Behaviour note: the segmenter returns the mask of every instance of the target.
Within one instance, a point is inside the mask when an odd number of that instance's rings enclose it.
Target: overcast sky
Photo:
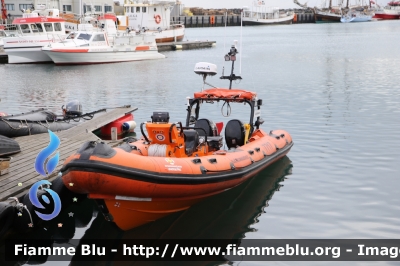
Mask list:
[[[186,7],[191,7],[214,8],[241,8],[244,6],[250,6],[252,2],[251,0],[181,0],[182,4]],[[293,8],[298,6],[293,3],[293,0],[264,0],[267,7],[268,6],[276,6],[282,8]],[[324,0],[297,0],[303,4],[306,2],[309,7],[319,6],[326,1]],[[383,5],[387,4],[391,0],[376,0],[377,4]],[[361,4],[363,0],[350,0],[350,2],[356,3],[361,2]],[[364,3],[367,3],[370,0],[364,0]],[[338,0],[332,0],[334,3]]]

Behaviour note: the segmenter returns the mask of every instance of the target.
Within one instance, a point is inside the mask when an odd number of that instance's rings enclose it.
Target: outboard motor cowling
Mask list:
[[[82,115],[83,111],[82,112],[82,107],[81,103],[77,100],[73,100],[73,101],[68,102],[65,109],[64,109],[66,117],[67,116],[78,116]]]

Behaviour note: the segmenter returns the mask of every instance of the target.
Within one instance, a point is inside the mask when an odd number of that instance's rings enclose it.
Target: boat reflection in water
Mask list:
[[[257,224],[258,218],[264,211],[275,192],[284,185],[280,184],[291,174],[292,165],[290,159],[286,156],[281,159],[261,172],[256,176],[242,184],[227,191],[204,200],[184,211],[172,214],[163,218],[128,231],[123,231],[114,224],[107,222],[98,210],[93,201],[86,199],[77,205],[70,205],[67,210],[63,210],[60,216],[65,217],[64,221],[56,221],[44,224],[41,228],[28,234],[12,237],[25,239],[44,238],[49,239],[49,246],[55,245],[52,243],[67,243],[69,238],[73,238],[75,233],[75,227],[82,227],[90,223],[92,217],[96,217],[92,222],[82,237],[80,242],[96,239],[113,239],[114,243],[123,242],[130,239],[243,239],[246,233],[254,231],[250,225]],[[47,257],[39,258],[22,257],[19,263],[42,264],[46,262]],[[78,258],[72,257],[70,266],[87,265],[89,262],[74,261]],[[147,261],[145,262],[136,262],[136,265],[159,265],[160,261]],[[114,261],[112,265],[131,265],[131,263]],[[197,262],[191,261],[189,265],[202,265],[206,262]],[[110,265],[105,261],[96,263],[96,265]],[[182,263],[170,261],[169,265],[176,265]],[[74,212],[74,218],[68,217],[69,212]],[[58,223],[64,223],[61,228],[57,227]],[[15,261],[8,265],[15,265]]]

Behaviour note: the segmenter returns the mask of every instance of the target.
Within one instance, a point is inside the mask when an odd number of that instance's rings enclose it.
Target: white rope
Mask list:
[[[153,144],[149,146],[148,152],[148,156],[161,157],[165,157],[167,156],[166,152],[167,148],[167,145],[163,144]]]
[[[28,210],[27,206],[22,203],[21,203],[17,200],[19,199],[15,197],[11,197],[7,199],[11,200],[10,199],[15,201],[16,202],[16,206],[15,207],[19,212],[23,212],[22,209],[25,209],[29,215],[31,223],[33,226],[33,222],[32,217],[29,210]]]

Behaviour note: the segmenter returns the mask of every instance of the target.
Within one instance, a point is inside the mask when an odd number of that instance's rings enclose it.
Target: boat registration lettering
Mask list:
[[[94,48],[92,49],[91,47],[90,52],[96,52],[107,51],[107,48]]]
[[[165,165],[166,168],[170,171],[182,171],[182,166],[170,165]]]
[[[175,164],[174,160],[170,158],[165,158],[165,161],[170,164],[169,165],[165,165],[166,168],[170,171],[182,171],[182,166],[176,165]]]
[[[19,40],[18,43],[34,43],[37,41],[35,40]]]
[[[236,158],[232,161],[237,162],[249,159],[249,157],[247,156],[241,156],[243,157]]]

